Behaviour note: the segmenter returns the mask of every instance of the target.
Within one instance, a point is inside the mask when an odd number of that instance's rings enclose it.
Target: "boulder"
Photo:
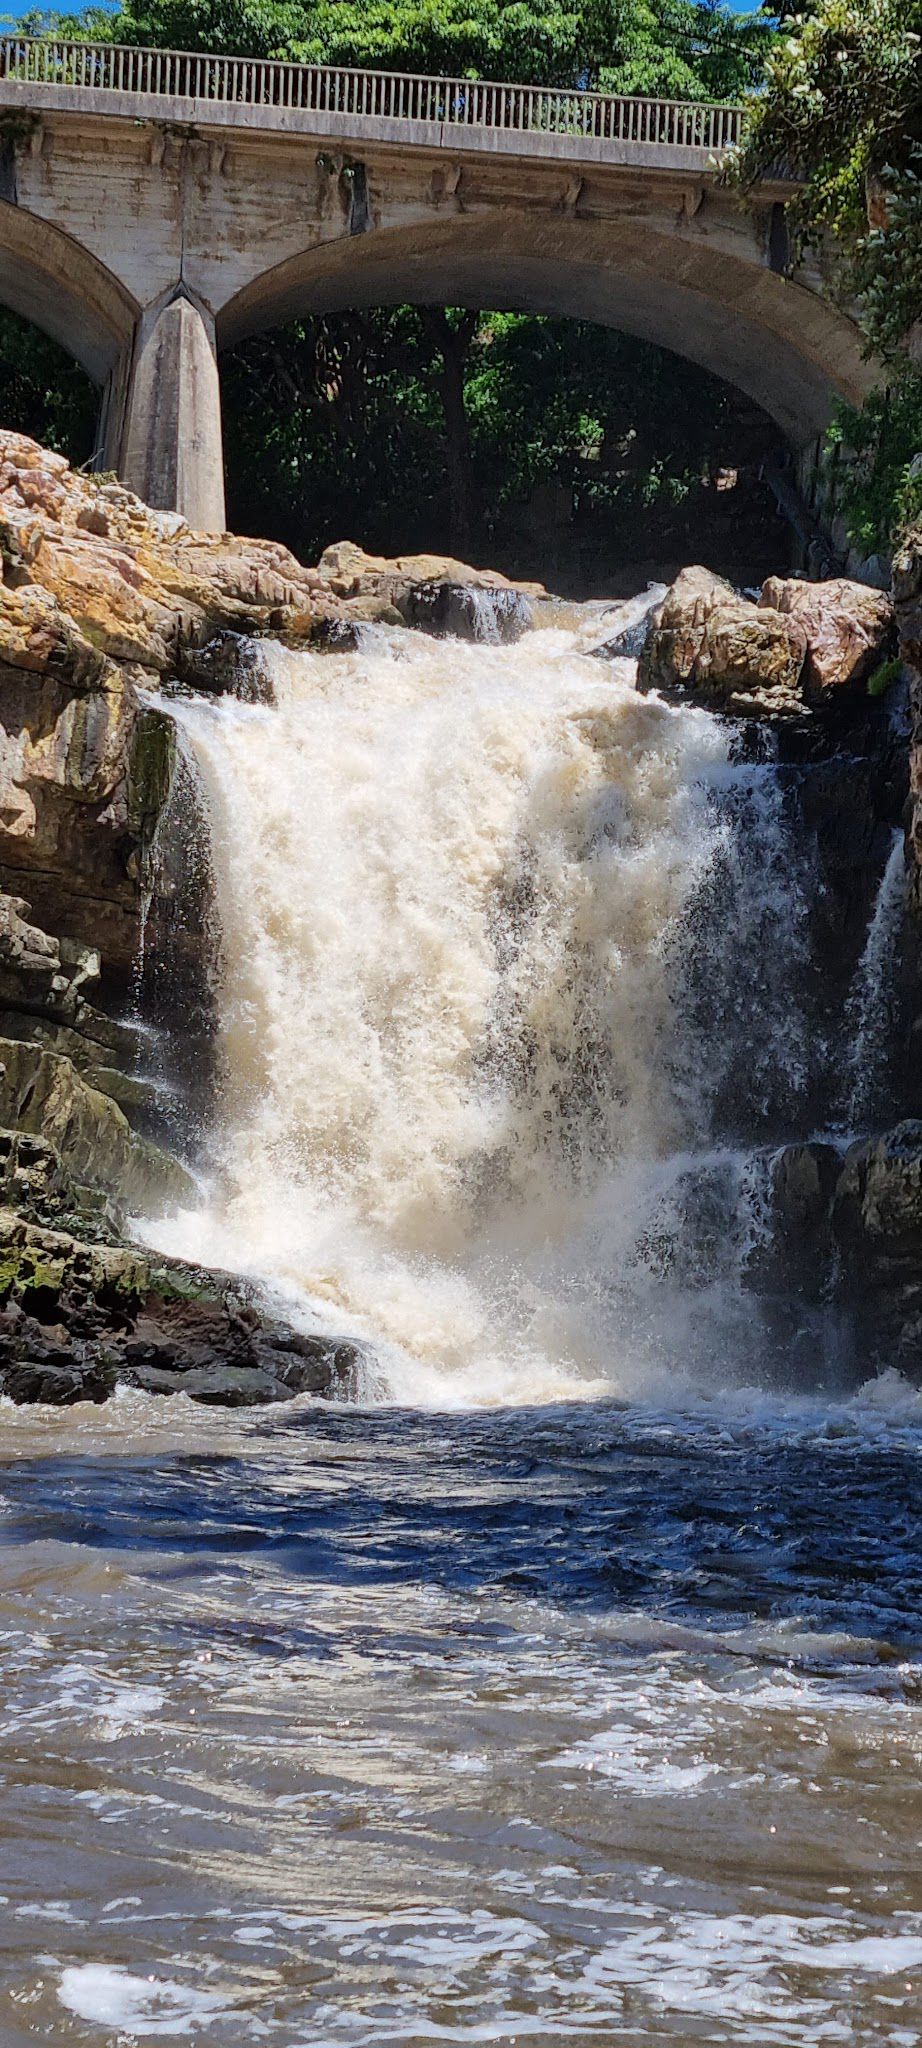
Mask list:
[[[661,587],[649,594],[649,599],[640,610],[635,603],[624,607],[631,614],[630,621],[618,631],[596,645],[585,650],[594,657],[607,660],[628,659],[639,660],[662,602],[664,594]]]
[[[834,1194],[833,1223],[843,1257],[853,1265],[855,1281],[860,1287],[884,1283],[896,1276],[922,1274],[922,1120],[907,1119],[882,1135],[850,1148]]]
[[[388,558],[371,555],[352,542],[340,542],[326,549],[317,568],[324,586],[341,599],[348,615],[359,620],[390,617],[435,634],[482,641],[507,642],[518,638],[531,624],[531,602],[548,599],[543,584],[511,581],[495,570],[479,570],[456,559],[425,554]],[[317,628],[314,636],[330,647],[339,643],[328,625]]]
[[[842,1154],[836,1146],[822,1140],[787,1144],[768,1158],[764,1208],[764,1229],[756,1237],[746,1265],[746,1283],[756,1291],[817,1303],[825,1296],[832,1279],[834,1244],[831,1217],[832,1202],[842,1165]]]
[[[201,1403],[236,1407],[282,1401],[302,1392],[327,1398],[354,1392],[360,1360],[356,1347],[324,1335],[297,1331],[271,1311],[247,1282],[173,1261],[151,1258],[134,1246],[90,1242],[69,1232],[35,1224],[18,1212],[0,1208],[0,1392],[16,1403],[102,1401],[121,1383],[164,1396],[180,1392]]]
[[[807,635],[807,654],[803,679],[808,696],[847,688],[862,689],[887,656],[892,644],[894,617],[892,601],[887,594],[845,577],[818,583],[772,577],[764,583],[758,607],[797,620]]]
[[[638,665],[638,689],[690,693],[721,709],[741,715],[788,716],[803,709],[801,681],[807,650],[806,631],[797,619],[739,597],[727,582],[700,566],[685,569],[667,593],[647,634]]]
[[[494,569],[479,570],[455,558],[426,554],[407,555],[393,558],[371,555],[354,542],[343,541],[329,546],[321,556],[317,572],[322,583],[342,597],[378,594],[382,586],[391,583],[405,587],[440,584],[497,589],[517,590],[526,596],[541,598],[548,594],[541,583],[512,581]]]
[[[245,703],[274,703],[274,690],[264,650],[260,642],[240,634],[225,630],[208,641],[204,647],[187,649],[181,659],[180,672],[183,682],[191,688],[209,695],[229,695]]]
[[[477,642],[508,644],[517,640],[530,628],[532,616],[530,602],[521,590],[506,586],[486,586],[479,584],[442,582],[413,585],[399,599],[399,612],[408,625],[441,637],[446,636]]]

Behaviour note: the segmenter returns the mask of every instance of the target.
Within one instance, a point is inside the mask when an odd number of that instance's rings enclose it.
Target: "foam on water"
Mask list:
[[[221,2013],[223,2001],[213,1994],[167,1980],[137,1977],[124,1969],[102,1964],[90,1964],[64,1969],[57,1994],[62,2005],[79,2018],[98,2027],[113,2028],[129,2039],[172,2038],[187,2037],[212,2021]]]

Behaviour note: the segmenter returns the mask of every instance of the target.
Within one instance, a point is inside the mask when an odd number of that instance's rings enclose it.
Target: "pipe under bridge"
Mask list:
[[[740,137],[744,113],[736,107],[12,36],[0,41],[0,301],[42,327],[81,361],[102,389],[99,458],[153,506],[180,512],[196,528],[222,530],[224,510],[219,358],[222,346],[298,315],[405,302],[516,309],[595,320],[654,340],[709,367],[758,401],[799,449],[821,432],[836,394],[860,403],[874,379],[854,323],[825,296],[818,262],[789,277],[784,209],[793,187],[779,176],[744,206],[720,183],[721,164]]]

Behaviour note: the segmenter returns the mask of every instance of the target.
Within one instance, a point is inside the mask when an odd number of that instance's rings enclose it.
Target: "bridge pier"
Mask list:
[[[142,312],[135,337],[126,400],[118,466],[123,481],[151,507],[180,512],[192,528],[210,533],[226,529],[220,391],[213,318],[182,289]]]

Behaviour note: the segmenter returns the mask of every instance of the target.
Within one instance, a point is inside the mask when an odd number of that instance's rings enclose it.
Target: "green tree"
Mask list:
[[[67,457],[74,465],[86,462],[93,454],[99,397],[88,375],[63,349],[29,323],[8,312],[0,310],[0,420],[6,428],[29,435]]]
[[[746,190],[780,163],[795,168],[803,183],[789,213],[795,232],[795,255],[811,244],[822,248],[835,294],[859,311],[869,354],[885,367],[885,380],[862,414],[840,406],[830,438],[851,457],[840,468],[840,503],[853,541],[866,549],[886,547],[901,525],[922,511],[922,495],[915,460],[922,448],[922,28],[922,0],[813,0],[812,10],[777,41],[766,63],[766,90],[752,106],[746,139],[733,175]]]
[[[51,33],[140,44],[299,61],[665,95],[684,98],[736,98],[759,77],[773,31],[765,17],[728,12],[720,0],[589,0],[587,5],[570,7],[548,0],[374,0],[319,0],[312,6],[301,0],[128,0],[111,14],[95,7],[75,15],[36,13],[25,24],[32,33]]]
[[[746,189],[781,164],[795,169],[803,184],[789,211],[801,243],[823,241],[838,260],[837,289],[860,302],[870,348],[886,359],[899,352],[922,312],[922,0],[818,0],[814,11],[776,41],[766,60],[766,89],[753,104],[735,176]]]
[[[758,547],[781,544],[765,492],[756,483],[759,463],[775,446],[774,430],[745,401],[707,373],[652,346],[594,325],[518,314],[400,309],[313,319],[242,343],[224,360],[230,522],[275,534],[308,558],[347,532],[377,550],[431,548],[494,561],[526,573],[562,573],[569,586],[593,581],[596,562],[609,574],[620,560],[700,550],[710,525],[716,556],[746,554],[746,540],[730,531],[745,506]],[[749,483],[725,497],[716,488],[730,446],[748,463]]]

